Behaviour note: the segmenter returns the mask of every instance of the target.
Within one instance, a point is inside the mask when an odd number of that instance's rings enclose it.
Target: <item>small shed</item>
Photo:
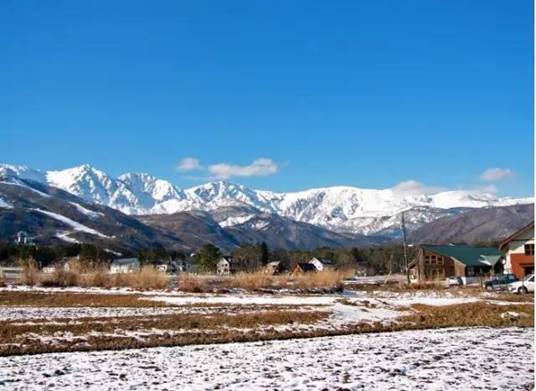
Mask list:
[[[115,259],[112,263],[110,267],[110,273],[114,274],[119,273],[129,273],[139,269],[141,264],[137,258],[118,258],[120,259]]]

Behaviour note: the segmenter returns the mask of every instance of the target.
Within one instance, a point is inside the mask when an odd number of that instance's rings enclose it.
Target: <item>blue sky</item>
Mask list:
[[[88,163],[116,175],[130,171],[147,172],[186,187],[217,177],[250,186],[282,191],[341,184],[373,188],[389,187],[410,179],[433,188],[497,188],[500,194],[521,196],[533,193],[532,72],[532,1],[451,1],[197,1],[11,1],[0,2],[0,161],[50,170]],[[180,171],[176,168],[184,158],[190,158]]]

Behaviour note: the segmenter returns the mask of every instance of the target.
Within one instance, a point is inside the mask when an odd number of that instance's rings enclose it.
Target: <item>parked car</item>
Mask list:
[[[503,274],[495,277],[484,282],[484,288],[489,291],[495,291],[504,290],[508,289],[508,285],[517,281],[518,281],[517,277],[513,274]]]
[[[447,284],[449,287],[454,286],[462,286],[463,284],[463,280],[459,277],[453,276],[455,277],[451,277],[447,278]]]
[[[515,282],[512,283],[508,285],[508,291],[518,293],[522,294],[530,292],[534,292],[534,281],[535,277],[533,274],[526,276],[523,280]]]

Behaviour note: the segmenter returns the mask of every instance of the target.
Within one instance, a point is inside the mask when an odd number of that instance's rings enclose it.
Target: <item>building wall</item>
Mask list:
[[[459,272],[464,276],[464,271],[458,271],[456,268],[455,263],[451,258],[443,256],[421,248],[418,252],[417,259],[417,274],[416,276],[418,280],[423,281],[441,280],[455,275]]]
[[[511,272],[515,274],[518,279],[522,279],[526,276],[534,273],[534,256],[530,255],[515,253],[517,254],[511,254],[510,258],[510,262]]]
[[[525,245],[534,245],[534,227],[521,232],[511,240],[503,251],[505,253],[506,263],[506,272],[513,273],[520,279],[525,277],[525,268],[530,267],[534,268],[534,255],[525,254]]]

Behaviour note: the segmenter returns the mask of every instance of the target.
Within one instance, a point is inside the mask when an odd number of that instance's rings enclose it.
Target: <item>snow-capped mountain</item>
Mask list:
[[[460,190],[441,192],[429,195],[405,193],[396,188],[380,189],[363,189],[346,186],[339,186],[284,193],[250,189],[244,186],[225,182],[213,182],[183,190],[166,181],[147,174],[128,173],[115,178],[98,169],[85,165],[64,170],[43,172],[22,166],[0,165],[0,177],[28,179],[59,188],[76,195],[88,201],[111,207],[130,215],[169,214],[184,211],[200,210],[209,212],[228,207],[247,206],[264,213],[268,213],[319,226],[338,232],[370,235],[375,234],[392,234],[399,229],[401,212],[407,212],[408,229],[413,229],[442,217],[454,215],[468,208],[478,208],[533,203],[529,198],[520,199],[501,197],[485,192]],[[219,216],[220,224],[227,227],[245,223],[257,215],[249,210],[239,215]]]

